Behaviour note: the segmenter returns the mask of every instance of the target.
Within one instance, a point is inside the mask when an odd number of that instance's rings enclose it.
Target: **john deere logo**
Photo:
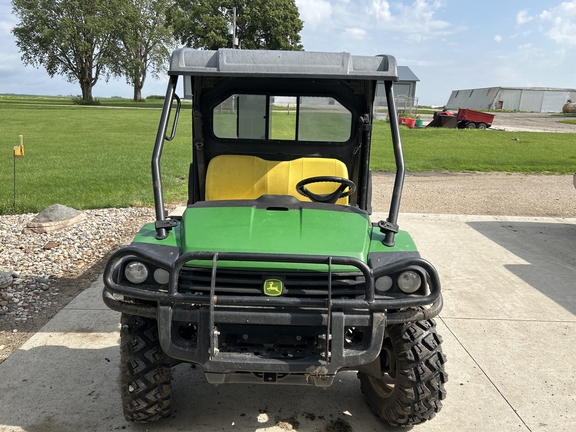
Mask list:
[[[283,284],[281,280],[277,279],[267,279],[264,283],[264,294],[268,296],[279,296],[282,294],[283,288]]]

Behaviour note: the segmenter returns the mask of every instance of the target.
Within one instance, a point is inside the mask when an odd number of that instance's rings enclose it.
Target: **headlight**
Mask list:
[[[401,290],[406,293],[413,293],[417,291],[420,287],[422,282],[421,277],[417,272],[409,270],[404,272],[399,276],[398,281],[398,285]]]
[[[169,276],[170,276],[169,272],[163,269],[159,268],[154,271],[153,275],[154,279],[158,284],[163,285],[167,284],[169,281]]]
[[[125,267],[125,275],[127,279],[131,282],[135,284],[140,284],[144,282],[148,278],[149,272],[146,266],[142,262],[134,261],[130,263]]]
[[[385,292],[389,290],[392,286],[393,285],[393,281],[391,277],[389,276],[385,276],[378,278],[375,282],[375,287],[378,292]]]

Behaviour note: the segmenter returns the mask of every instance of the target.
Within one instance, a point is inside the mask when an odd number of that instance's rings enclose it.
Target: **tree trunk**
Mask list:
[[[92,90],[92,86],[90,82],[87,82],[83,80],[80,83],[81,88],[82,92],[82,99],[84,104],[92,104],[93,102]]]
[[[97,78],[94,78],[93,62],[93,58],[84,58],[80,71],[79,81],[82,91],[82,103],[88,105],[94,104],[94,100],[92,94],[92,87],[96,84]],[[98,76],[98,67],[96,70],[96,76]]]
[[[134,87],[134,91],[133,100],[137,102],[143,101],[142,100],[141,92],[142,86],[137,86],[135,83]]]
[[[134,98],[133,100],[137,102],[141,102],[142,98],[141,91],[143,87],[146,75],[146,72],[144,68],[144,71],[140,70],[139,76],[135,76],[133,82]]]

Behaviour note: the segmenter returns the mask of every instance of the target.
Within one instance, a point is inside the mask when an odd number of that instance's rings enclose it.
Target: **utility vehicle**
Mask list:
[[[397,170],[387,219],[371,222],[371,181],[370,158],[376,85],[383,82],[390,119],[397,118],[392,85],[397,79],[396,59],[391,56],[355,56],[345,53],[231,50],[205,51],[183,48],[173,52],[169,70],[169,81],[152,157],[152,174],[156,220],[141,229],[130,245],[117,251],[105,266],[103,299],[110,308],[121,312],[121,393],[125,417],[130,421],[149,422],[170,414],[172,366],[183,361],[200,366],[209,384],[225,383],[329,387],[339,371],[357,371],[360,387],[375,414],[391,425],[409,426],[431,419],[441,408],[447,378],[441,344],[433,318],[443,307],[437,270],[420,255],[411,237],[397,225],[404,175],[404,164],[399,129],[395,121],[378,129],[389,130]],[[164,145],[174,137],[181,105],[187,101],[175,93],[180,79],[190,96],[192,123],[188,202],[181,216],[167,216],[163,196],[161,160]]]

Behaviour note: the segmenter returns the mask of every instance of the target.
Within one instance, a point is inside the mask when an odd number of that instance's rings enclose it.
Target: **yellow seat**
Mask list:
[[[306,178],[320,176],[332,176],[348,178],[348,173],[346,165],[337,159],[321,158],[301,158],[290,161],[268,161],[255,156],[237,155],[221,155],[212,159],[208,166],[206,178],[206,200],[256,199],[263,195],[291,195],[302,201],[311,201],[296,191],[296,184]],[[311,191],[318,194],[332,193],[338,185],[334,183],[318,183],[307,186]],[[348,197],[337,200],[337,204],[348,204]]]

